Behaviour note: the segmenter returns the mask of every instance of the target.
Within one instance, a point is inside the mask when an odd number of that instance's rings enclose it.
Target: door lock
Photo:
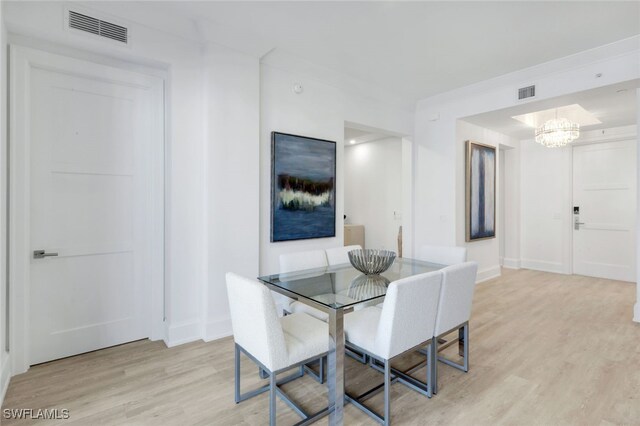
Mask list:
[[[45,250],[34,250],[33,254],[33,258],[35,259],[39,259],[47,257],[59,256],[57,252],[53,253],[46,253]]]
[[[579,221],[579,216],[577,215],[575,215],[574,222],[574,230],[578,230],[580,229],[580,225],[584,225],[585,223]]]

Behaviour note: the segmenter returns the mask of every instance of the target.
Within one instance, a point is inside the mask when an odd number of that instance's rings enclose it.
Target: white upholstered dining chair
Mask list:
[[[326,255],[329,267],[330,266],[345,264],[349,264],[350,262],[348,254],[350,251],[363,248],[359,245],[352,245],[327,249],[326,250]]]
[[[296,252],[279,255],[279,261],[280,273],[285,273],[309,269],[313,269],[325,267],[328,265],[326,254],[324,250],[310,250],[312,251]]]
[[[383,424],[389,425],[391,421],[390,403],[391,367],[391,360],[404,353],[425,346],[433,338],[442,277],[440,270],[406,278],[393,282],[389,286],[382,309],[375,306],[356,311],[344,317],[344,326],[347,346],[365,354],[383,364],[384,380],[384,417],[365,406],[361,400],[368,392],[359,396],[347,395],[347,400]],[[430,387],[432,370],[427,368],[427,385]]]
[[[279,255],[280,274],[284,274],[303,270],[323,268],[328,266],[327,258],[325,250],[311,250],[313,251],[296,252]],[[304,313],[327,323],[328,319],[328,314],[303,303],[297,301],[291,300],[284,312],[285,315]],[[305,366],[306,371],[320,383],[324,383],[324,369],[326,362],[326,357],[319,360],[317,373],[309,366]]]
[[[424,261],[444,265],[451,265],[465,262],[467,258],[467,251],[465,247],[449,246],[440,246],[424,245],[419,248],[417,258]]]
[[[477,262],[467,262],[461,264],[453,265],[441,270],[443,274],[442,287],[440,294],[435,328],[430,350],[433,384],[433,392],[438,393],[438,361],[468,373],[469,367],[469,322],[477,272]],[[463,359],[461,364],[438,355],[439,338],[457,330],[458,332],[458,343],[462,347],[459,353]]]
[[[327,355],[329,337],[327,324],[305,314],[294,314],[279,318],[274,301],[267,287],[256,281],[228,272],[226,278],[235,347],[235,403],[240,402],[264,392],[269,392],[269,410],[270,426],[275,425],[276,413],[276,394],[280,397],[309,423],[329,413],[326,409],[314,414],[307,414],[283,392],[280,386],[302,376],[304,372],[301,367],[306,363]],[[269,384],[260,388],[242,394],[240,384],[240,357],[242,352],[269,375]],[[278,381],[276,375],[299,366],[301,371]]]
[[[280,274],[299,271],[309,269],[323,268],[328,266],[327,258],[325,250],[312,250],[314,251],[297,252],[285,254],[281,254],[279,258]],[[285,311],[285,314],[298,313],[305,313],[323,321],[328,321],[328,314],[298,301],[291,301],[288,307]]]

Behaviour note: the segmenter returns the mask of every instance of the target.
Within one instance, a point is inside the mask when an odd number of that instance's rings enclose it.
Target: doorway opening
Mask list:
[[[411,198],[412,176],[412,144],[409,139],[396,133],[346,122],[344,138],[344,195],[345,245],[359,244],[364,248],[392,250],[399,256],[410,257],[412,253],[410,236],[412,203]]]

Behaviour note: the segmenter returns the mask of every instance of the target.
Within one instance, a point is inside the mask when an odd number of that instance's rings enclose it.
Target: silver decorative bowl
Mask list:
[[[356,249],[348,252],[349,260],[354,267],[361,272],[367,275],[377,275],[387,270],[393,263],[397,253],[388,250],[368,249]]]

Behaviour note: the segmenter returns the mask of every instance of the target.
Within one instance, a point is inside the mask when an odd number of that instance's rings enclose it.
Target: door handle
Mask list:
[[[45,250],[34,250],[33,255],[34,259],[39,259],[47,257],[59,256],[57,252],[53,253],[46,253]]]

